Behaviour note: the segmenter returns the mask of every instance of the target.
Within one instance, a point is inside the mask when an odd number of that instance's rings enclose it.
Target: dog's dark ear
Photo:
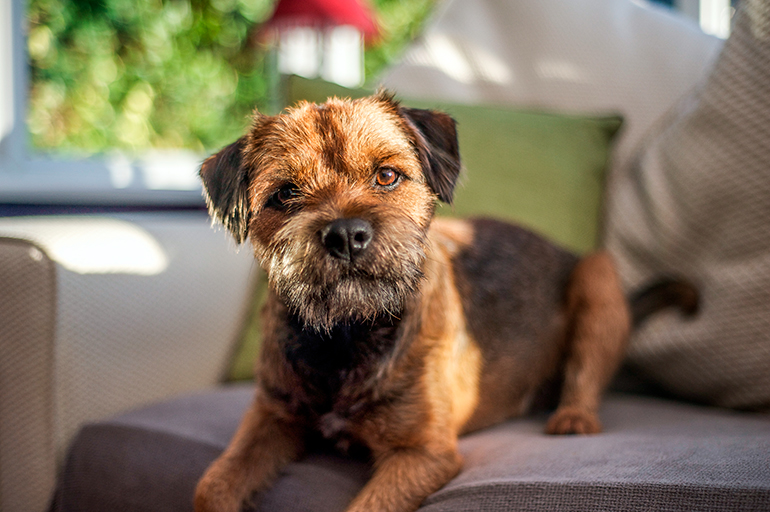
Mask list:
[[[245,240],[248,232],[249,210],[247,190],[248,186],[248,174],[242,163],[242,154],[246,141],[245,136],[221,150],[204,161],[199,172],[201,178],[210,215],[216,220],[222,223],[232,234],[239,244]]]
[[[402,107],[401,111],[403,115],[413,126],[417,133],[416,145],[426,179],[429,185],[442,201],[451,204],[456,183],[461,169],[461,165],[455,120],[446,113],[435,111]]]

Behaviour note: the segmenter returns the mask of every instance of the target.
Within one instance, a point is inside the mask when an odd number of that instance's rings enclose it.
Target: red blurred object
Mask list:
[[[345,25],[353,26],[363,33],[365,38],[369,40],[377,36],[379,31],[371,10],[362,0],[279,0],[275,10],[273,14],[266,24],[266,28],[274,27],[279,28],[286,25],[293,26],[303,25],[315,27],[323,27]]]

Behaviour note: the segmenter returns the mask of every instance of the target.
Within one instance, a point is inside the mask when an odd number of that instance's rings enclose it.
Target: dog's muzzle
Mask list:
[[[351,262],[364,253],[372,240],[374,234],[374,230],[369,222],[360,218],[344,218],[334,220],[325,226],[320,232],[321,241],[323,245],[331,255],[337,258]]]

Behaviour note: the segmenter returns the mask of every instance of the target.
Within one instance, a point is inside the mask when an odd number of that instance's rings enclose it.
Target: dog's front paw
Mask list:
[[[196,487],[194,501],[194,508],[195,512],[238,512],[241,508],[241,502],[239,497],[227,480],[214,464],[204,475]]]
[[[548,421],[546,428],[546,433],[553,435],[582,434],[593,434],[601,432],[602,428],[599,420],[595,413],[592,413],[582,409],[572,407],[558,408]]]

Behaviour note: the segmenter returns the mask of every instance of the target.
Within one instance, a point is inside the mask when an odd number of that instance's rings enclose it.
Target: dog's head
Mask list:
[[[309,325],[324,329],[341,322],[370,319],[383,314],[398,314],[410,294],[417,288],[425,255],[427,231],[438,199],[450,203],[460,167],[455,121],[444,113],[402,107],[385,92],[355,101],[333,99],[320,105],[303,102],[275,117],[255,114],[251,132],[203,162],[200,172],[211,216],[223,223],[239,243],[249,238],[274,290],[285,303]]]

